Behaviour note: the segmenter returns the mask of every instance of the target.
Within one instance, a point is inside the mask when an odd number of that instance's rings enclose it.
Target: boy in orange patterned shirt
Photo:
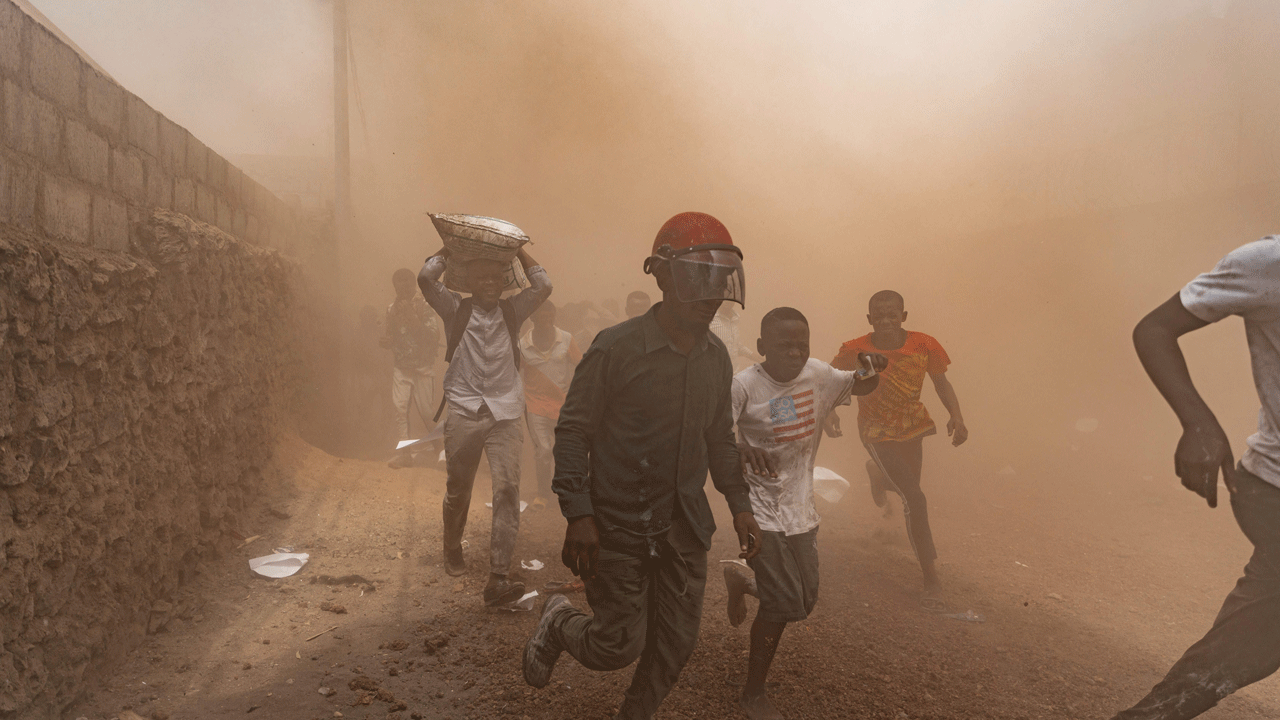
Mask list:
[[[859,397],[858,429],[860,438],[871,457],[867,464],[873,498],[878,506],[886,505],[885,488],[893,490],[901,496],[909,538],[923,572],[926,595],[933,595],[941,588],[934,564],[937,556],[928,522],[926,498],[921,489],[922,439],[938,431],[920,398],[926,373],[930,378],[942,402],[950,414],[947,430],[954,446],[964,443],[968,435],[956,394],[945,374],[951,359],[932,336],[902,329],[907,316],[902,295],[887,289],[871,296],[867,318],[874,332],[843,344],[831,365],[837,369],[855,370],[859,353],[881,353],[888,356],[889,363],[875,392]],[[840,435],[838,418],[833,413],[829,419],[828,434]]]

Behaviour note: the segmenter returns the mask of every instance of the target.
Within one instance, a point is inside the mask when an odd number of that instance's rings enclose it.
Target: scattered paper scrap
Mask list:
[[[814,467],[813,475],[814,479],[814,493],[819,497],[832,504],[839,502],[850,487],[849,482],[838,474],[826,467]]]
[[[526,570],[535,571],[541,570],[545,565],[539,560],[535,559],[528,561],[521,560],[521,567]]]
[[[309,559],[309,555],[305,553],[277,553],[248,560],[249,566],[252,571],[260,575],[271,578],[283,578],[296,574]]]
[[[519,510],[521,513],[525,511],[530,504],[524,500],[520,501]],[[485,506],[492,509],[493,505],[491,502],[486,502]]]

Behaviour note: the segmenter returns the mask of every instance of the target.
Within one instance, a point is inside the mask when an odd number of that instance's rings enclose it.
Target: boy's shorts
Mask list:
[[[806,619],[816,605],[819,581],[816,542],[818,527],[805,533],[788,536],[780,532],[762,531],[760,554],[747,562],[754,571],[759,598],[758,617],[768,622],[792,622]]]

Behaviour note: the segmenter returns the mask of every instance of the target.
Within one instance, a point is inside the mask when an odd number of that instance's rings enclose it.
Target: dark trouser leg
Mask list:
[[[523,440],[523,435],[518,419],[496,421],[484,438],[485,453],[488,459],[491,473],[493,496],[493,512],[491,530],[491,573],[506,576],[509,570],[518,533],[520,517],[519,504],[520,457]]]
[[[871,443],[867,446],[889,485],[902,498],[908,534],[914,551],[922,566],[931,568],[937,556],[928,520],[927,501],[921,487],[922,457],[922,437],[907,441]]]
[[[443,505],[443,540],[445,551],[460,550],[462,536],[466,525],[475,477],[487,433],[493,422],[492,418],[473,420],[451,413],[446,421],[445,432],[447,485]]]
[[[1178,660],[1159,684],[1135,706],[1114,716],[1116,720],[1179,720],[1196,717],[1236,690],[1273,674],[1280,666],[1280,490],[1241,468],[1237,472],[1237,492],[1231,496],[1232,509],[1240,527],[1255,549],[1242,577],[1226,599],[1211,629]]]
[[[595,671],[611,671],[625,667],[633,662],[643,650],[647,625],[648,589],[650,582],[645,559],[601,548],[598,557],[598,567],[595,577],[584,582],[586,598],[594,614],[588,614],[577,609],[565,613],[554,631],[561,645],[583,666]]]
[[[606,671],[624,668],[640,656],[640,660],[619,712],[621,718],[650,718],[674,685],[697,642],[706,577],[706,551],[700,550],[649,559],[601,549],[597,576],[586,583],[587,599],[595,615],[574,611],[566,614],[555,630],[559,641],[573,657],[590,670]]]
[[[656,562],[649,589],[648,625],[645,645],[630,686],[626,692],[618,714],[619,718],[641,720],[651,718],[676,682],[697,643],[706,581],[706,551],[701,549],[679,552],[667,546],[668,555]]]

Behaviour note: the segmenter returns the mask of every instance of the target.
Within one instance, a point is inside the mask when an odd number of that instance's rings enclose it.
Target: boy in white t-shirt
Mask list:
[[[739,702],[750,719],[782,718],[765,693],[765,680],[785,624],[806,619],[816,603],[818,587],[817,529],[820,520],[813,501],[813,469],[821,435],[821,423],[836,405],[848,404],[851,396],[872,392],[879,383],[875,373],[886,368],[889,361],[881,354],[864,354],[858,358],[864,369],[854,372],[839,371],[822,361],[809,358],[809,326],[803,314],[790,307],[779,307],[763,316],[757,348],[765,360],[740,372],[733,378],[732,401],[745,475],[750,489],[751,507],[762,531],[760,555],[748,561],[755,574],[752,579],[736,564],[726,565],[725,578],[729,591],[729,616],[734,627],[742,622],[746,613],[744,594],[757,596],[760,605],[751,629],[751,645],[747,677]]]
[[[1175,471],[1186,488],[1205,498],[1211,508],[1217,506],[1219,473],[1227,487],[1236,521],[1255,548],[1242,577],[1227,597],[1209,632],[1186,651],[1156,686],[1134,706],[1116,715],[1114,720],[1181,720],[1199,715],[1236,690],[1271,675],[1280,664],[1280,237],[1270,236],[1228,252],[1212,271],[1200,275],[1142,320],[1134,330],[1134,344],[1144,368],[1179,419],[1183,432],[1175,452]],[[1247,449],[1236,467],[1227,435],[1194,386],[1178,341],[1179,337],[1232,315],[1242,317],[1251,358],[1252,372],[1261,406],[1256,433],[1247,439]]]

